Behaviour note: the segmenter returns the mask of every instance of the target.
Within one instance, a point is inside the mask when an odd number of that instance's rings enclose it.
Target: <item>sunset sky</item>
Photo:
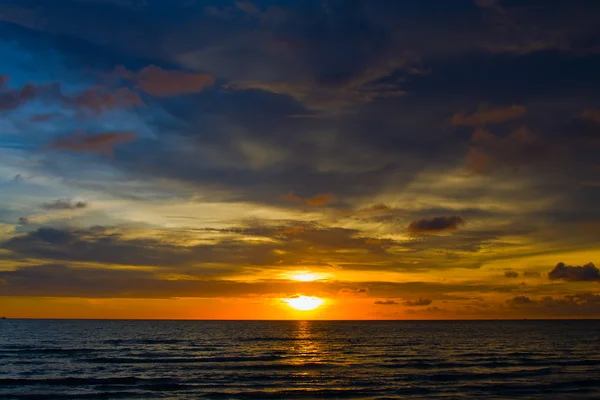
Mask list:
[[[12,318],[425,319],[600,317],[600,229],[600,2],[596,0],[169,0],[0,0],[0,314]],[[322,305],[308,312],[289,307],[302,295]]]

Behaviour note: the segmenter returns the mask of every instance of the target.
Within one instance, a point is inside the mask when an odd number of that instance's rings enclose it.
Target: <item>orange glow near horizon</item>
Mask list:
[[[300,296],[296,297],[284,299],[285,303],[292,308],[299,311],[310,311],[315,309],[319,307],[325,303],[325,300],[317,297],[311,296]]]
[[[318,273],[306,271],[298,271],[285,275],[290,279],[303,282],[310,282],[318,280],[323,280],[329,277],[329,274],[323,273]]]

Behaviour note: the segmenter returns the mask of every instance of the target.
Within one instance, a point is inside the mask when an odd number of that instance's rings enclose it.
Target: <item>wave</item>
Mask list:
[[[0,378],[0,386],[18,386],[33,385],[56,386],[74,386],[97,385],[130,385],[151,384],[163,384],[167,383],[171,384],[175,381],[165,378],[143,378],[131,376],[125,377],[120,377],[97,378],[85,377],[87,378],[77,377],[51,378]]]
[[[241,342],[261,342],[284,341],[304,341],[309,340],[313,341],[314,340],[309,338],[289,337],[249,337],[247,338],[241,337],[237,339],[237,340]]]
[[[93,353],[98,351],[98,349],[86,348],[35,348],[31,348],[0,350],[0,355],[21,355],[25,354],[38,355],[51,354],[68,356],[73,355],[89,353]]]
[[[267,355],[265,356],[230,356],[208,357],[182,357],[178,358],[148,357],[107,357],[85,358],[80,360],[92,363],[113,364],[146,364],[150,363],[163,364],[175,364],[198,363],[232,363],[255,362],[263,362],[274,361],[282,359],[283,357],[275,355]]]
[[[165,345],[172,344],[172,345],[185,343],[189,343],[189,340],[175,339],[110,339],[108,340],[104,340],[103,343],[108,344],[116,345],[131,344],[137,344],[158,345]]]
[[[426,370],[435,369],[457,369],[480,368],[487,368],[491,369],[502,368],[535,367],[552,367],[585,366],[600,366],[600,360],[535,360],[530,360],[524,361],[520,360],[506,361],[480,362],[442,362],[414,361],[383,363],[379,365],[384,368],[401,369],[403,368],[408,369]]]

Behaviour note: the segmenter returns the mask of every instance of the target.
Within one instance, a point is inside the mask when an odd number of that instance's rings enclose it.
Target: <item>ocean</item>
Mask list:
[[[340,399],[600,399],[600,321],[338,321],[133,321],[111,320],[1,320],[0,325],[0,399]]]

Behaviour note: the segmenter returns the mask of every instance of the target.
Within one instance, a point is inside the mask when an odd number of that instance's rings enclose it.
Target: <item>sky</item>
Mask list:
[[[0,314],[12,318],[277,319],[472,319],[600,317],[600,177],[600,2],[593,0],[73,0],[0,0]],[[289,306],[305,298],[321,306],[305,312]]]

